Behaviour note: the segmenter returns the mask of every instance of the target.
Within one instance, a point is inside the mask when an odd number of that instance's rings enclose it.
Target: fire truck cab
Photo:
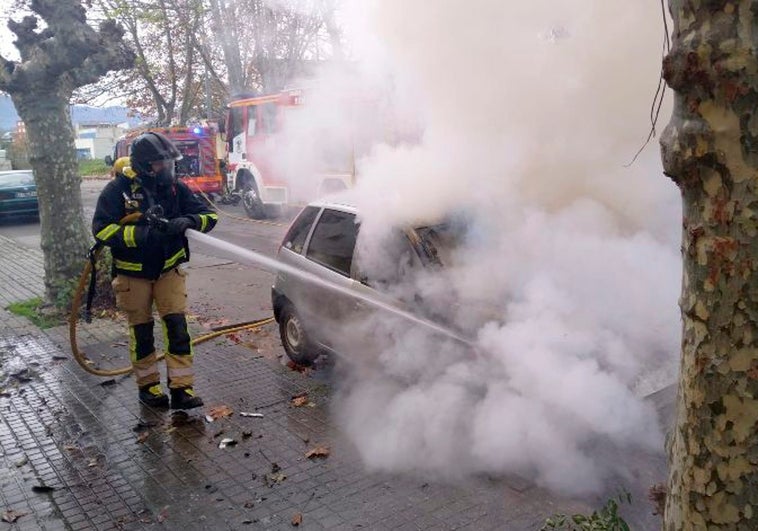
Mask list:
[[[353,184],[353,171],[326,172],[314,165],[303,172],[307,175],[293,175],[287,169],[287,159],[298,156],[297,145],[302,139],[293,139],[287,127],[287,119],[293,116],[303,104],[303,91],[299,89],[290,89],[271,95],[255,97],[240,97],[229,102],[225,130],[227,146],[227,189],[229,193],[225,202],[235,202],[241,200],[246,212],[252,219],[264,218],[269,210],[280,210],[289,204],[311,200],[323,194],[347,188]],[[318,144],[320,139],[309,138],[308,144]]]

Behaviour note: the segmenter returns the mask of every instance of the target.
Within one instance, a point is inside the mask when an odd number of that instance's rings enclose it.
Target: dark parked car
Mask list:
[[[36,184],[31,170],[19,170],[15,171],[6,171],[0,172],[0,216],[4,219],[15,217],[38,217],[39,211]]]
[[[344,337],[356,331],[354,324],[374,311],[361,295],[450,328],[450,323],[419,302],[420,296],[412,291],[414,273],[447,266],[451,249],[456,248],[455,231],[441,224],[391,230],[381,241],[380,252],[369,262],[362,254],[362,237],[357,210],[352,206],[335,202],[315,202],[305,207],[292,224],[283,241],[278,254],[278,261],[339,287],[338,291],[280,270],[271,291],[274,314],[279,326],[282,343],[287,354],[296,363],[308,365],[323,351],[343,352],[354,344],[356,338]],[[358,340],[368,348],[366,336]]]

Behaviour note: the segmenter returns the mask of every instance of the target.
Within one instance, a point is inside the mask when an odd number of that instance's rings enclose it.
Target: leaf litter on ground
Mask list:
[[[233,410],[227,405],[219,405],[221,406],[216,406],[209,409],[205,417],[207,422],[211,423],[218,419],[230,416],[233,414]]]
[[[309,450],[305,453],[305,457],[309,459],[320,458],[327,458],[330,454],[330,448],[327,446],[318,446]]]

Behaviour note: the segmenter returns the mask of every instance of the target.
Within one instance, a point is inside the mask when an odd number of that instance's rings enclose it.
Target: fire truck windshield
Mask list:
[[[200,176],[202,171],[198,142],[188,141],[175,141],[175,144],[181,153],[182,154],[182,158],[176,162],[176,172],[178,176]]]

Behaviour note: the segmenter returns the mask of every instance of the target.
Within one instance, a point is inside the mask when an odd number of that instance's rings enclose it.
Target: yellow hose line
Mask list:
[[[255,322],[231,328],[225,328],[225,329],[209,333],[196,337],[192,342],[193,345],[197,345],[215,338],[229,334],[241,331],[256,329],[274,322],[276,320],[272,317],[256,320]]]
[[[283,227],[287,226],[286,224],[253,219],[239,216],[229,213],[223,210],[214,202],[202,191],[198,191],[199,194],[220,214],[225,217],[236,220],[246,222],[272,226],[279,227]]]
[[[81,367],[87,372],[94,375],[104,377],[113,377],[128,374],[133,370],[131,366],[114,369],[99,369],[92,366],[92,362],[79,348],[77,341],[77,328],[82,298],[92,267],[91,263],[88,259],[80,275],[76,290],[73,295],[71,310],[68,321],[70,345],[74,358]],[[231,333],[259,328],[275,321],[270,317],[250,323],[213,332],[199,336],[192,340],[192,345],[197,345],[215,338]],[[140,213],[129,215],[120,220],[120,225],[139,219]],[[102,249],[98,248],[95,252],[95,263],[99,257]],[[158,358],[159,362],[164,357],[162,353]]]

